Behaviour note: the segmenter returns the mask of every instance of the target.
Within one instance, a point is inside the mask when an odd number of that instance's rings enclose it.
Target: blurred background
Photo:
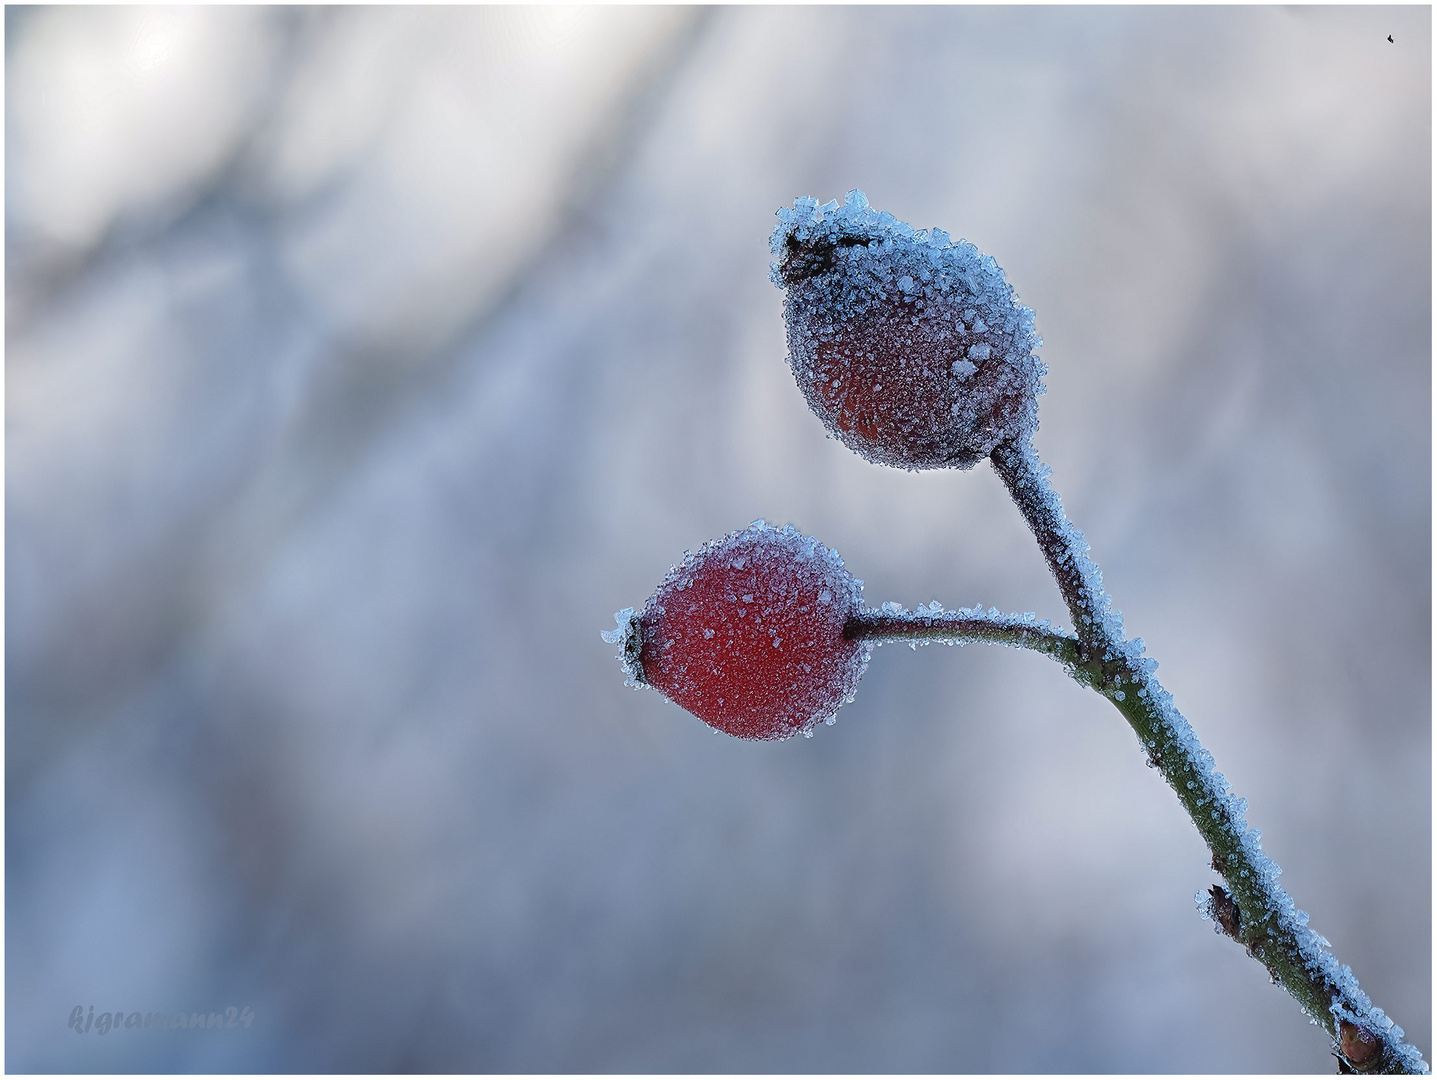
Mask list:
[[[912,475],[871,466],[827,438],[791,381],[767,244],[778,206],[862,187],[878,209],[968,238],[996,257],[1037,319],[1050,369],[1037,443],[1127,622],[1239,794],[1301,908],[1423,1053],[1431,1052],[1430,414],[1430,12],[1429,8],[6,8],[6,1067],[11,1071],[1333,1071],[1326,1039],[1243,952],[1199,919],[1193,897],[1215,881],[1203,844],[1115,711],[1036,654],[986,647],[878,650],[856,700],[813,739],[758,745],[720,737],[654,693],[628,689],[603,631],[618,608],[640,605],[685,550],[762,517],[810,532],[842,554],[870,602],[980,604],[1067,620],[1038,552],[989,467]],[[74,1006],[131,1013],[253,1009],[248,1030],[73,1032]]]

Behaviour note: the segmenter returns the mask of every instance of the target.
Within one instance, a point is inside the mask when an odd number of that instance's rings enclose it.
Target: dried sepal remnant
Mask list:
[[[616,630],[601,632],[601,636],[607,643],[620,645],[619,658],[626,677],[626,685],[638,687],[648,684],[641,662],[643,639],[642,624],[638,615],[631,607],[615,613]]]
[[[871,462],[909,469],[968,468],[985,458],[1000,441],[1030,438],[1037,425],[1037,398],[1045,368],[1033,351],[1041,345],[1030,309],[1019,305],[998,264],[964,240],[953,241],[941,230],[918,230],[870,208],[862,192],[854,190],[842,205],[801,198],[778,212],[779,224],[772,237],[772,281],[786,290],[785,313],[790,367],[810,406],[836,438]]]
[[[870,645],[844,636],[845,623],[862,609],[862,583],[849,574],[837,554],[788,525],[778,529],[759,520],[743,530],[709,542],[675,566],[639,614],[627,609],[616,616],[620,626],[604,637],[622,648],[621,660],[632,684],[648,685],[716,729],[745,739],[773,740],[808,732],[851,700],[869,658]]]

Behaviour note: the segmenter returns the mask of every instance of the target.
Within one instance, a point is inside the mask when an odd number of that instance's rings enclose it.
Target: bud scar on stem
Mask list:
[[[605,639],[618,646],[629,683],[650,686],[718,730],[749,739],[782,739],[811,732],[854,696],[873,644],[892,642],[998,643],[1035,650],[1059,662],[1076,681],[1106,696],[1128,720],[1150,765],[1159,768],[1208,845],[1226,888],[1214,885],[1201,910],[1248,950],[1328,1033],[1341,1065],[1350,1071],[1427,1072],[1426,1062],[1394,1023],[1375,1007],[1277,882],[1280,871],[1245,820],[1246,801],[1236,797],[1154,673],[1141,639],[1127,640],[1081,533],[1071,524],[1032,443],[1044,372],[1032,311],[1019,304],[999,265],[970,244],[937,230],[917,230],[873,208],[854,190],[842,205],[803,198],[778,213],[771,278],[784,291],[789,365],[800,390],[831,435],[871,462],[906,469],[969,468],[988,458],[1035,537],[1072,618],[1074,635],[1031,617],[971,609],[865,607],[861,587],[836,553],[790,526],[777,530],[761,521],[685,555],[639,613],[625,609]]]

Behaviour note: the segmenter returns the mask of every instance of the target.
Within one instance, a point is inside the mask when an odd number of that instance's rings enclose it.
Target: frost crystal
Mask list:
[[[842,205],[801,198],[778,212],[779,224],[772,237],[772,281],[786,290],[785,309],[790,366],[812,409],[839,440],[870,461],[905,468],[972,467],[1004,439],[1025,440],[1037,428],[1037,398],[1045,368],[1033,351],[1041,345],[1030,309],[1019,305],[998,264],[965,240],[952,241],[940,230],[917,230],[869,207],[863,192],[854,190]]]
[[[789,526],[777,529],[759,520],[746,529],[709,542],[674,567],[639,615],[627,610],[616,616],[622,627],[605,635],[607,640],[624,643],[623,662],[631,682],[648,685],[718,730],[749,739],[782,739],[810,732],[817,723],[829,720],[854,694],[871,652],[869,644],[844,637],[845,622],[862,609],[862,583],[846,571],[839,555]]]
[[[643,669],[640,663],[640,656],[642,648],[642,633],[639,619],[633,608],[627,608],[615,614],[616,630],[602,631],[601,636],[607,643],[620,645],[619,658],[626,677],[626,686],[641,686],[646,684]]]

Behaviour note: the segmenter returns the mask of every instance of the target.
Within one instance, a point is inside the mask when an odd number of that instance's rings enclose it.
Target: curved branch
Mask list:
[[[1246,801],[1235,796],[1165,689],[1152,674],[1157,662],[1144,656],[1141,639],[1126,641],[1081,534],[1069,521],[1031,442],[1001,444],[990,459],[1038,540],[1071,613],[1079,640],[1059,636],[1077,648],[1069,673],[1113,702],[1134,729],[1152,765],[1160,769],[1212,852],[1212,868],[1226,880],[1227,890],[1214,885],[1203,911],[1226,934],[1241,943],[1333,1038],[1341,1064],[1349,1071],[1423,1073],[1429,1071],[1418,1050],[1403,1041],[1403,1031],[1370,1001],[1347,966],[1339,965],[1326,940],[1307,927],[1308,919],[1277,881],[1281,869],[1260,849],[1260,833],[1245,822]]]

